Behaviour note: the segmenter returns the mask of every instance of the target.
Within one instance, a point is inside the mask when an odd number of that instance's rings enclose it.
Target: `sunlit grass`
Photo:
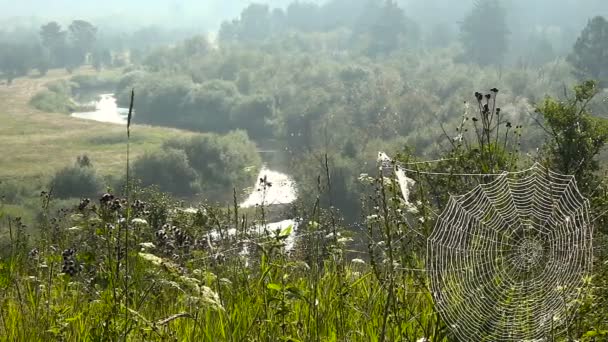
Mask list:
[[[126,157],[124,145],[109,138],[124,136],[124,127],[116,125],[77,119],[58,113],[45,113],[35,109],[29,105],[29,100],[49,82],[60,79],[67,79],[76,74],[95,74],[94,70],[84,67],[71,75],[62,70],[52,70],[45,78],[29,77],[16,79],[11,86],[0,87],[0,166],[0,179],[28,179],[32,177],[49,176],[59,169],[73,162],[74,157],[85,153],[89,155],[101,175],[117,174],[124,171]],[[138,126],[137,131],[133,136],[130,155],[135,158],[147,151],[155,150],[166,140],[178,135],[182,137],[191,133],[169,128]],[[116,69],[103,73],[117,73]]]

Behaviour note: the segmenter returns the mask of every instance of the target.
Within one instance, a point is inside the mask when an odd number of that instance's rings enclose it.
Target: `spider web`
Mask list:
[[[465,195],[451,197],[427,242],[427,271],[431,280],[431,289],[437,310],[460,341],[521,341],[542,340],[566,326],[576,305],[575,301],[585,284],[584,280],[591,270],[593,249],[592,244],[593,229],[588,216],[588,202],[579,192],[574,177],[558,174],[536,164],[532,168],[518,173],[504,173],[491,183],[480,185]]]

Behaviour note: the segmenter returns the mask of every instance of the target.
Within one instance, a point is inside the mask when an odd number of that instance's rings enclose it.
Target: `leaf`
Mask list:
[[[592,337],[603,336],[607,336],[608,334],[608,330],[591,330],[593,331],[589,331],[584,334],[583,337]]]
[[[280,232],[280,235],[281,237],[288,236],[292,233],[293,227],[294,226],[290,225],[284,229]]]
[[[306,300],[306,298],[304,293],[301,289],[294,286],[288,286],[286,289],[288,293],[291,297],[296,298],[302,300]]]
[[[267,288],[271,290],[280,291],[282,291],[282,286],[280,284],[274,283],[269,283],[268,285],[267,283]]]

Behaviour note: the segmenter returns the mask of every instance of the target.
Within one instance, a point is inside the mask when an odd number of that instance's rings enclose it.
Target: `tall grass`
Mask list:
[[[285,250],[285,241],[290,234],[296,234],[292,228],[259,236],[248,233],[247,228],[262,221],[261,214],[253,217],[239,216],[237,205],[232,208],[202,205],[196,213],[186,212],[164,195],[141,189],[130,189],[129,197],[119,198],[107,194],[96,203],[84,200],[72,210],[59,212],[47,211],[38,228],[42,230],[39,238],[29,239],[11,222],[11,249],[5,252],[0,262],[1,338],[9,341],[90,340],[269,341],[323,341],[416,340],[434,334],[436,342],[443,339],[434,327],[441,325],[433,311],[430,296],[416,274],[398,267],[405,264],[401,257],[349,260],[352,247],[346,231],[331,208],[319,208],[318,203],[296,209],[301,222],[297,230],[300,237],[294,250]],[[382,210],[377,222],[369,220],[370,230],[376,235],[378,225],[382,226],[382,236],[394,237],[400,224],[388,206]],[[234,227],[241,233],[211,241],[206,233],[219,230],[226,232]],[[370,239],[370,244],[381,253],[386,253],[385,245]],[[47,194],[43,201],[46,208],[53,197]],[[243,247],[247,247],[248,255],[242,255]],[[390,193],[383,200],[390,201]]]
[[[0,225],[10,244],[0,252],[0,339],[7,341],[403,341],[452,341],[453,337],[434,308],[424,264],[426,241],[436,215],[431,203],[445,198],[451,183],[426,182],[420,174],[415,203],[404,203],[397,182],[382,170],[375,177],[361,176],[367,194],[362,200],[365,216],[359,225],[346,226],[333,206],[330,164],[325,157],[325,173],[317,178],[318,192],[314,203],[299,203],[285,212],[299,221],[298,226],[254,235],[249,228],[265,225],[273,208],[260,207],[254,212],[242,213],[235,198],[232,208],[202,203],[193,213],[162,193],[134,187],[129,174],[130,125],[134,96],[132,91],[127,138],[127,184],[124,197],[107,193],[95,200],[84,199],[70,210],[51,211],[52,194],[44,193],[41,199],[42,214],[36,227],[39,231],[35,238],[28,237],[21,220],[0,215]],[[298,235],[294,249],[286,249],[288,237]],[[486,148],[501,146],[486,136]]]

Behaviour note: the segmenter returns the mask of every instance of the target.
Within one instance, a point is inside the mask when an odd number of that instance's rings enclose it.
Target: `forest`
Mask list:
[[[606,143],[608,139],[608,4],[600,0],[562,1],[443,0],[209,1],[163,1],[147,5],[140,1],[78,4],[63,0],[52,6],[45,3],[16,5],[0,16],[0,341],[608,341],[608,192]]]

